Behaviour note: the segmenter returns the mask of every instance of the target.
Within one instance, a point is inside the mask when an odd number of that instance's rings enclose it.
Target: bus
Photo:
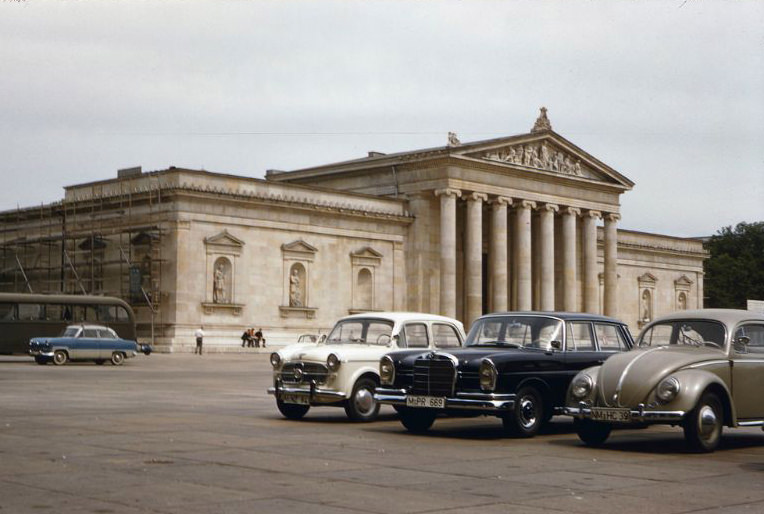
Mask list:
[[[69,325],[79,323],[95,323],[113,328],[122,339],[136,340],[136,324],[133,309],[124,301],[116,297],[55,294],[0,293],[0,354],[27,354],[29,340],[34,337],[50,337],[57,336]]]

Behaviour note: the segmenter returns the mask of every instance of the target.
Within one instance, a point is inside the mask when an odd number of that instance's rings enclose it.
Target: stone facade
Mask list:
[[[674,310],[703,307],[702,241],[620,230],[619,196],[634,187],[631,181],[552,131],[545,111],[529,134],[465,144],[452,132],[445,147],[388,155],[375,152],[363,159],[289,172],[268,172],[265,180],[176,168],[67,187],[63,201],[52,205],[0,213],[4,266],[1,289],[100,293],[127,297],[136,307],[142,336],[168,352],[191,349],[194,329],[203,324],[210,351],[239,349],[239,336],[245,327],[262,328],[270,344],[286,343],[302,332],[326,332],[337,318],[350,313],[379,310],[412,310],[456,316],[468,326],[479,314],[499,310],[571,310],[603,313],[621,318],[636,332],[645,321]]]

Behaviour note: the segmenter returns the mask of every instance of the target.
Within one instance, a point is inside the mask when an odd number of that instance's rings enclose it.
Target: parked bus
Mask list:
[[[125,301],[114,297],[58,294],[54,295],[15,293],[0,293],[0,354],[27,354],[29,340],[33,337],[49,337],[59,335],[66,326],[83,322],[96,323],[113,328],[122,339],[136,340],[135,314]]]

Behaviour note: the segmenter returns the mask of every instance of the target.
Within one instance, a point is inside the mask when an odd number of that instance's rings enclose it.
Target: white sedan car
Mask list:
[[[267,392],[275,396],[278,410],[288,419],[301,419],[312,406],[342,406],[350,419],[358,421],[373,421],[379,412],[379,405],[372,394],[379,383],[379,360],[385,353],[401,349],[417,348],[448,349],[462,346],[465,336],[461,322],[447,317],[419,313],[397,312],[376,312],[353,315],[340,319],[325,340],[319,343],[291,345],[271,354],[274,384]]]

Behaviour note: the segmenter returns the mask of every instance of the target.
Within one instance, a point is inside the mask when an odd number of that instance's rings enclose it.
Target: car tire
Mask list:
[[[119,352],[113,352],[111,358],[111,363],[115,366],[119,366],[123,364],[125,357],[123,353]]]
[[[503,424],[505,431],[514,436],[527,438],[535,436],[538,432],[546,417],[543,397],[537,389],[531,386],[521,387],[516,394],[515,405],[513,409],[502,417]]]
[[[288,419],[294,420],[298,420],[303,418],[310,409],[309,405],[292,404],[277,400],[277,407],[281,414]]]
[[[708,392],[703,394],[698,403],[687,415],[683,423],[685,439],[691,449],[698,452],[713,452],[719,445],[723,431],[724,415],[722,403],[716,394]]]
[[[437,415],[435,411],[417,409],[405,408],[402,407],[399,411],[399,417],[402,424],[409,432],[421,434],[427,432],[433,424]]]
[[[378,415],[380,409],[380,405],[374,398],[374,391],[376,387],[375,381],[369,378],[362,378],[355,382],[350,398],[346,401],[345,410],[347,415],[351,420],[361,422],[369,422],[374,420]]]
[[[53,363],[58,366],[65,365],[68,360],[68,355],[65,351],[61,350],[58,350],[54,352],[53,359]]]
[[[587,446],[596,447],[601,446],[608,438],[612,430],[612,425],[608,423],[598,422],[587,419],[574,419],[573,422],[574,428],[578,436]]]
[[[35,357],[35,362],[39,365],[46,365],[48,361],[46,358],[38,356]]]

